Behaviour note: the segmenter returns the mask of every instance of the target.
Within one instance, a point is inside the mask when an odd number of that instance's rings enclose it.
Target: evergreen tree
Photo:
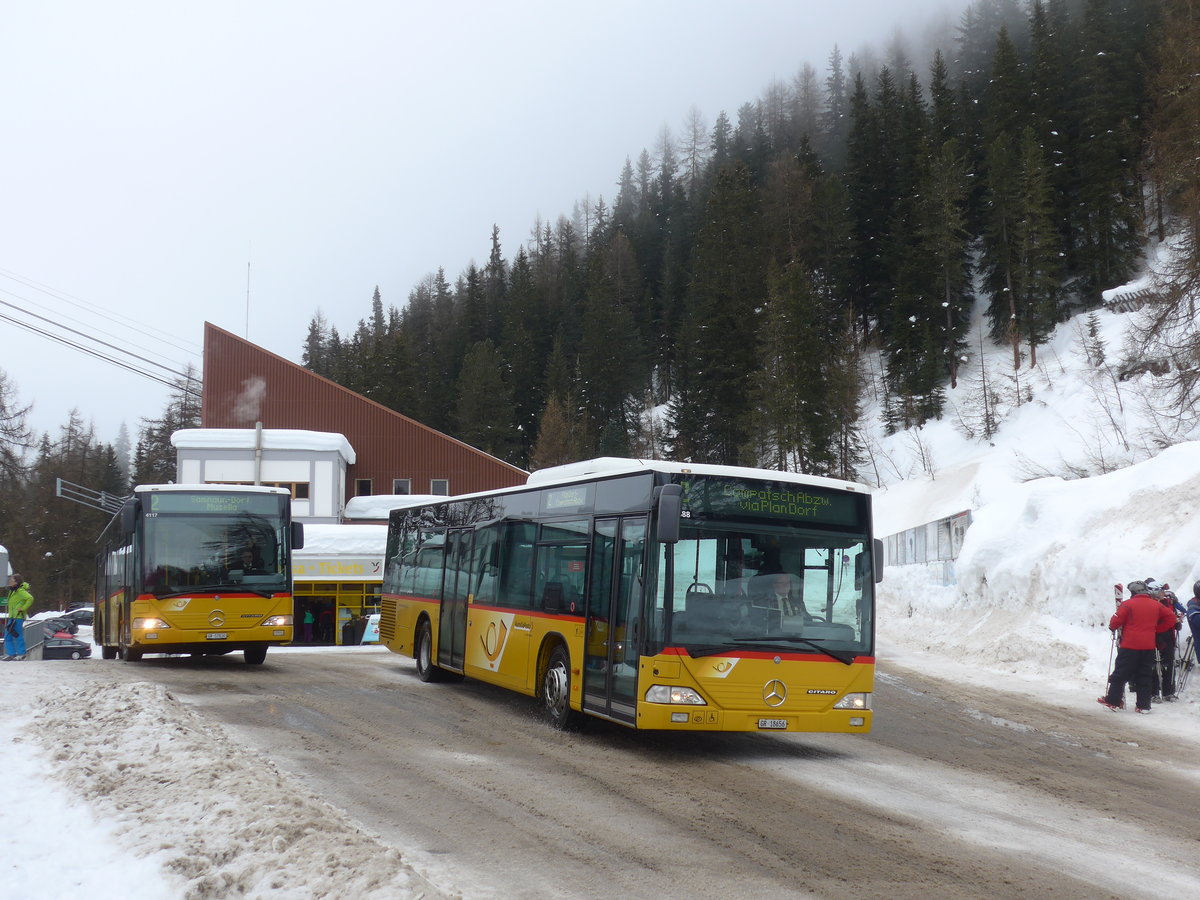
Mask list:
[[[529,459],[534,439],[538,432],[538,419],[545,406],[544,384],[546,360],[550,352],[552,333],[548,330],[551,324],[544,313],[543,298],[537,289],[529,258],[522,246],[518,251],[512,267],[510,286],[499,348],[506,362],[513,394],[514,415],[520,446],[518,457],[522,462]]]
[[[132,484],[154,484],[175,482],[178,456],[170,438],[177,430],[200,427],[200,381],[190,364],[181,378],[175,380],[173,391],[160,417],[156,418],[143,418],[133,464]]]
[[[1017,251],[1015,229],[1019,208],[1018,166],[1011,140],[1005,135],[997,138],[989,148],[986,164],[986,203],[981,258],[984,288],[989,296],[988,314],[993,339],[1009,341],[1013,349],[1013,367],[1019,368],[1020,321],[1017,312],[1013,280]]]
[[[623,233],[617,232],[604,253],[595,258],[585,305],[583,331],[579,355],[579,391],[584,411],[585,441],[601,455],[625,455],[637,422],[629,420],[628,401],[641,393],[644,354],[633,311],[634,306],[641,293],[641,281],[631,244]]]
[[[18,485],[23,475],[23,457],[32,444],[33,436],[27,424],[27,417],[32,405],[21,405],[18,399],[16,386],[8,377],[4,370],[0,368],[0,486],[7,485],[14,487]]]
[[[132,467],[132,445],[127,424],[123,421],[119,427],[117,440],[114,445],[114,449],[117,468],[121,476],[120,481],[121,485],[128,485]]]
[[[1051,190],[1050,216],[1060,234],[1060,243],[1069,253],[1070,223],[1073,213],[1071,182],[1073,167],[1067,164],[1069,150],[1077,138],[1077,129],[1068,96],[1070,80],[1069,75],[1070,43],[1069,14],[1065,0],[1033,0],[1030,15],[1031,56],[1028,71],[1032,124],[1048,164]]]
[[[882,240],[891,204],[890,178],[883,140],[883,127],[868,95],[864,80],[858,75],[850,103],[850,129],[847,144],[846,182],[852,226],[852,252],[855,259],[850,287],[852,300],[862,319],[864,333],[868,332],[871,319],[882,317],[887,288],[887,277],[882,250]]]
[[[675,441],[686,443],[694,460],[736,465],[748,443],[750,426],[750,393],[757,361],[755,345],[764,290],[760,250],[759,211],[749,169],[741,164],[719,171],[709,201],[707,220],[698,237],[689,292],[690,339],[695,343],[682,349],[691,359],[688,405],[703,407],[702,424],[694,411],[674,405],[671,422]],[[697,432],[684,437],[680,429],[684,428],[698,428]]]
[[[530,471],[577,461],[583,458],[579,441],[579,430],[573,419],[568,403],[558,393],[551,393],[540,417],[537,438],[530,457]]]
[[[494,341],[499,339],[507,299],[508,281],[508,266],[502,254],[498,226],[493,225],[489,259],[482,276],[484,300],[487,323],[487,337]]]
[[[77,410],[72,410],[56,441],[44,440],[30,472],[22,517],[32,546],[41,552],[29,552],[23,573],[36,587],[34,593],[43,609],[60,609],[92,601],[95,568],[96,539],[109,520],[108,514],[59,497],[56,490],[59,479],[119,497],[129,493],[122,482],[113,447],[96,443],[93,427],[83,421]]]
[[[319,309],[310,322],[301,357],[301,364],[310,370],[317,374],[329,377],[330,369],[328,339],[329,341],[328,324]]]
[[[821,297],[801,264],[795,262],[781,269],[774,266],[768,278],[768,298],[763,331],[761,365],[756,381],[756,417],[752,445],[756,461],[765,467],[827,475],[841,474],[844,469],[841,458],[842,421],[856,419],[857,403],[844,407],[841,374],[834,369],[845,361],[840,349],[850,342],[845,319],[838,316],[833,304]]]
[[[506,461],[514,458],[517,448],[513,426],[511,389],[505,378],[503,360],[490,339],[473,344],[467,352],[457,384],[456,423],[456,437],[474,447]]]
[[[1029,346],[1031,367],[1037,364],[1036,346],[1045,342],[1061,318],[1061,246],[1054,226],[1050,170],[1033,127],[1026,127],[1023,133],[1019,153],[1017,192],[1017,213],[1013,224],[1014,264],[1012,289],[1022,318],[1022,329]]]
[[[1135,159],[1141,137],[1139,123],[1140,95],[1137,80],[1131,77],[1129,36],[1120,34],[1115,14],[1116,0],[1087,0],[1084,8],[1077,81],[1080,98],[1080,142],[1072,154],[1077,168],[1075,195],[1078,206],[1075,267],[1079,292],[1089,296],[1124,282],[1131,275],[1140,245],[1140,191],[1130,160]]]
[[[942,354],[949,372],[951,389],[957,386],[958,368],[971,300],[970,287],[970,240],[966,225],[966,205],[968,197],[966,164],[955,139],[944,142],[934,153],[920,192],[918,256],[929,261],[932,280],[930,286],[931,298],[942,308],[944,316],[941,332]]]
[[[941,52],[938,50],[931,65],[929,90],[930,102],[929,141],[935,153],[947,140],[958,139],[961,148],[965,134],[954,92],[949,81],[949,71]]]
[[[825,141],[823,145],[832,170],[840,171],[845,162],[845,146],[850,123],[846,77],[843,67],[843,59],[839,47],[835,44],[828,60],[828,74],[825,81],[825,113],[823,121]]]
[[[1028,109],[1030,88],[1015,46],[1010,38],[1006,28],[1001,28],[996,40],[996,45],[992,60],[991,75],[983,95],[983,140],[986,145],[990,145],[1000,138],[1006,136],[1011,139],[1020,133],[1031,118]]]

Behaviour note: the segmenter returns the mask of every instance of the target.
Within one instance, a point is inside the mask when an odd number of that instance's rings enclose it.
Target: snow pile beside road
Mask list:
[[[1114,610],[1113,584],[1149,577],[1172,584],[1183,602],[1191,595],[1192,584],[1200,575],[1200,518],[1193,513],[1200,505],[1200,441],[1172,447],[1144,463],[1101,476],[1070,481],[1054,478],[1010,484],[999,498],[976,509],[955,568],[957,584],[942,586],[939,566],[888,567],[879,593],[880,642],[936,653],[954,661],[999,673],[1025,675],[1042,683],[1051,671],[1056,682],[1070,681],[1101,685],[1111,663],[1112,641],[1107,623]],[[884,520],[896,514],[886,508],[899,500],[910,510],[915,498],[910,486],[902,495],[876,494],[876,503]],[[970,507],[969,498],[961,497],[962,508]]]
[[[364,832],[339,810],[318,799],[279,771],[272,762],[236,744],[222,729],[182,703],[161,686],[143,682],[119,686],[90,681],[70,691],[57,689],[42,696],[25,739],[41,742],[61,781],[87,799],[97,816],[116,822],[115,835],[124,846],[140,848],[139,855],[156,858],[181,896],[194,900],[240,896],[263,898],[326,897],[386,898],[441,896],[404,863],[399,852]]]

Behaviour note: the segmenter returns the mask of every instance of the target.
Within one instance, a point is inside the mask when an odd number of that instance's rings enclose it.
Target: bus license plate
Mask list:
[[[222,640],[227,639],[227,633],[206,633],[206,639],[211,640]]]
[[[769,719],[763,718],[758,720],[758,727],[761,729],[767,729],[786,730],[788,726],[786,719]]]

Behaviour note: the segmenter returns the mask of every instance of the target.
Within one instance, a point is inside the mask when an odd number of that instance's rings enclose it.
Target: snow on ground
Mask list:
[[[1039,355],[1039,369],[1022,377],[1033,398],[1007,408],[1003,428],[988,440],[963,438],[961,422],[970,420],[981,387],[966,380],[951,395],[948,417],[917,432],[873,437],[872,480],[887,485],[875,494],[877,533],[882,536],[969,509],[975,512],[956,567],[956,584],[942,585],[940,569],[913,566],[889,568],[879,594],[878,653],[880,678],[887,678],[889,664],[906,665],[936,676],[1021,692],[1086,716],[1114,716],[1097,705],[1114,647],[1105,623],[1113,610],[1113,585],[1150,576],[1173,585],[1183,601],[1199,576],[1200,434],[1161,453],[1154,448],[1159,426],[1142,392],[1150,375],[1122,383],[1087,365],[1082,348],[1086,326],[1079,320],[1064,324]],[[21,836],[0,862],[0,883],[6,896],[65,896],[82,890],[94,900],[166,898],[337,896],[404,898],[435,894],[404,864],[400,849],[382,846],[375,837],[155,684],[140,683],[115,697],[85,677],[90,663],[48,662],[3,663],[0,710],[0,764],[20,797],[0,805],[0,833]],[[1200,680],[1198,675],[1177,703],[1158,705],[1135,725],[1200,741]],[[1111,360],[1120,354],[1130,314],[1100,312],[1090,319]],[[1075,472],[1100,461],[1112,472],[1090,478],[1030,477],[1031,473]],[[1006,348],[984,354],[1000,386]]]
[[[0,892],[5,896],[67,897],[81,891],[95,900],[229,897],[284,898],[338,896],[385,899],[435,896],[392,847],[386,846],[266,759],[232,740],[223,730],[157,684],[139,681],[116,693],[86,674],[91,662],[29,661],[4,664],[5,691],[0,702],[0,738],[6,777],[15,791],[0,808],[0,833],[20,836],[0,862]],[[321,652],[291,647],[272,652]],[[387,652],[363,647],[354,652]]]

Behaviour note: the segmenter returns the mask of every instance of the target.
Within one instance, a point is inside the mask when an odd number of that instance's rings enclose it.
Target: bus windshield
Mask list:
[[[682,646],[696,656],[731,648],[783,650],[801,653],[819,653],[827,650],[844,661],[873,651],[871,545],[866,535],[759,524],[691,521],[683,523],[679,543],[662,545],[657,596],[665,614],[653,618],[664,632],[656,637],[664,644]],[[673,561],[673,590],[667,598],[666,573],[668,557]]]
[[[287,564],[283,517],[242,513],[196,515],[150,514],[143,519],[144,538],[143,575],[146,590],[158,595],[235,586],[258,592],[283,591],[287,589]]]

